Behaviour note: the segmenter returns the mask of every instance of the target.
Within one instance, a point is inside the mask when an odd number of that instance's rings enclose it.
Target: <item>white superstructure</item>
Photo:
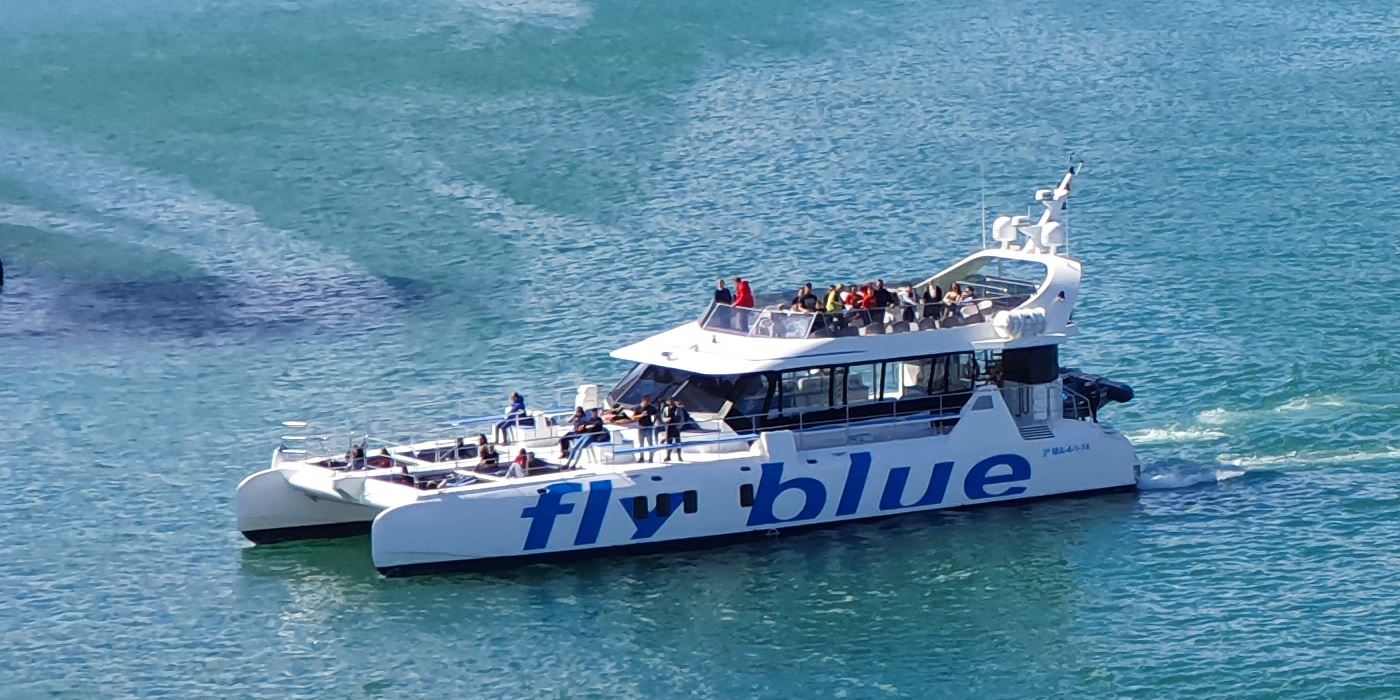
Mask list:
[[[533,413],[503,430],[496,418],[461,422],[433,438],[381,442],[359,435],[350,455],[334,454],[303,436],[286,436],[268,468],[244,479],[237,492],[238,528],[255,543],[371,532],[374,564],[386,575],[506,565],[613,550],[675,548],[907,512],[1135,487],[1140,466],[1131,444],[1096,415],[1102,402],[1132,398],[1127,387],[1059,367],[1057,347],[1079,333],[1071,315],[1080,290],[1081,264],[1067,255],[1066,205],[1075,168],[1054,189],[1038,191],[1041,217],[998,217],[992,229],[997,244],[911,286],[913,295],[890,307],[817,314],[713,304],[701,318],[612,352],[636,365],[606,396],[594,385],[579,386],[573,405]],[[672,433],[679,444],[665,444],[666,430],[609,421],[605,441],[574,438],[566,453],[559,446],[575,406],[624,415],[644,397],[681,400],[687,413]],[[484,464],[471,437],[486,432],[501,455],[499,465]],[[956,283],[973,294],[946,305],[926,291],[946,292]],[[510,468],[511,459],[522,449],[534,454],[527,469]]]

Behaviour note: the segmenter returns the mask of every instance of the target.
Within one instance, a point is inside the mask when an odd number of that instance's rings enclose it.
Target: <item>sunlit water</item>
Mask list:
[[[1010,697],[1389,696],[1400,683],[1400,384],[1396,371],[1400,144],[1400,17],[1393,2],[953,3],[790,2],[621,3],[580,0],[9,2],[0,7],[0,242],[8,279],[0,301],[0,477],[0,695],[40,696],[603,697]],[[761,291],[854,278],[924,276],[977,244],[982,186],[990,212],[1021,211],[1034,187],[1050,186],[1074,153],[1088,162],[1075,194],[1072,251],[1086,262],[1085,337],[1067,349],[1067,362],[1132,383],[1139,399],[1109,415],[1139,445],[1146,466],[1141,493],[930,515],[696,553],[605,560],[492,575],[386,580],[374,573],[365,539],[252,549],[235,531],[231,499],[238,479],[265,463],[282,419],[391,414],[426,400],[461,400],[492,411],[511,388],[545,404],[554,388],[618,375],[607,349],[698,314],[716,275],[750,274]]]

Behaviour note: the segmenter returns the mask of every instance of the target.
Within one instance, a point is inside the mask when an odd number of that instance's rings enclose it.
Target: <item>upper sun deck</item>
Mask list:
[[[877,360],[930,354],[1061,342],[1075,332],[1070,316],[1079,291],[1080,264],[1065,257],[1006,250],[988,250],[974,254],[941,273],[912,286],[914,303],[901,303],[884,308],[844,310],[833,314],[783,311],[776,304],[752,309],[711,304],[701,318],[614,351],[612,357],[639,363],[664,366],[704,374],[725,375]],[[972,299],[951,305],[923,300],[926,289],[948,290],[954,283],[976,290]],[[1038,278],[1028,279],[1025,271],[1040,270]],[[1017,274],[1006,274],[1014,266]]]
[[[1070,315],[1079,296],[1081,265],[1058,250],[1067,244],[1066,203],[1075,169],[1070,169],[1057,188],[1037,191],[1036,200],[1046,208],[1035,225],[1025,216],[997,218],[992,233],[1001,246],[978,251],[932,277],[906,287],[900,303],[883,308],[845,309],[831,313],[784,310],[776,301],[751,309],[711,303],[701,318],[611,352],[614,358],[711,375],[731,375],[873,361],[930,354],[1060,343],[1077,332]],[[973,297],[945,305],[942,299],[931,299],[927,292],[947,292],[955,284],[973,290]]]

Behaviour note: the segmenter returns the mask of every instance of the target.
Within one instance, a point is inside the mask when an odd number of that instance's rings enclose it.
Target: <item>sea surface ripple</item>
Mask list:
[[[1394,2],[906,2],[635,3],[606,0],[191,0],[11,2],[0,25],[0,185],[0,433],[6,506],[0,517],[0,696],[35,697],[1393,697],[1400,683],[1400,381],[1396,366],[1400,264],[1392,225],[1400,216],[1400,15]],[[235,532],[232,499],[237,481],[266,462],[281,420],[425,415],[461,403],[490,411],[514,388],[539,405],[580,380],[609,382],[625,369],[606,350],[699,314],[714,277],[747,274],[763,292],[829,282],[923,277],[977,245],[982,197],[991,213],[1021,212],[1034,188],[1049,186],[1073,155],[1088,162],[1074,197],[1073,253],[1085,262],[1084,337],[1067,348],[1064,362],[1132,383],[1138,398],[1107,416],[1138,444],[1145,466],[1140,493],[927,515],[695,553],[611,559],[497,574],[386,580],[375,574],[365,539],[253,548]]]

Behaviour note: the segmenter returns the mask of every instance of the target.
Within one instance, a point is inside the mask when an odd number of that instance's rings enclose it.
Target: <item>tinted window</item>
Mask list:
[[[875,400],[878,380],[878,365],[860,365],[848,367],[845,385],[845,395],[847,404],[858,404]]]
[[[688,379],[677,392],[676,396],[682,401],[686,409],[691,412],[718,413],[734,390],[734,378],[729,376],[689,375]]]
[[[763,375],[743,375],[735,381],[735,391],[732,397],[734,404],[730,415],[756,415],[764,412],[764,407],[767,397],[767,381]]]

